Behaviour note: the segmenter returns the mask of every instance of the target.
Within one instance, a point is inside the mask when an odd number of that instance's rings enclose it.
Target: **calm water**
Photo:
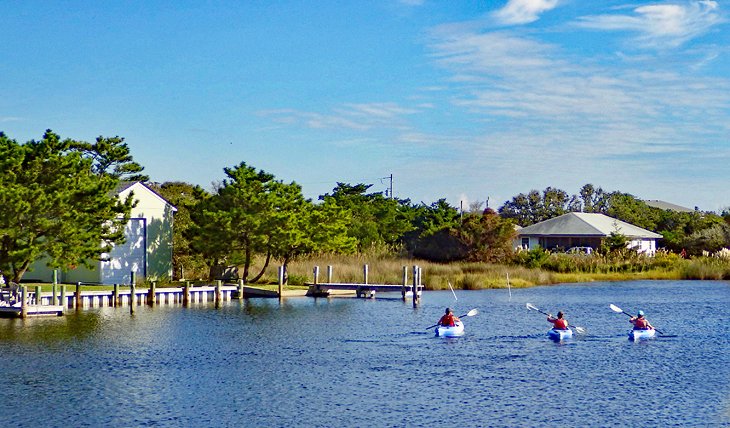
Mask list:
[[[730,426],[730,282],[627,282],[545,287],[512,291],[511,300],[506,290],[457,291],[458,302],[450,292],[425,292],[422,307],[415,309],[395,297],[366,300],[352,298],[263,300],[229,303],[217,311],[213,306],[140,308],[133,317],[126,308],[89,310],[59,318],[25,320],[0,320],[0,366],[2,370],[0,417],[16,426],[239,426],[251,427],[333,426],[453,426],[458,427],[499,426]],[[588,335],[562,344],[551,342],[544,335],[549,325],[541,314],[525,309],[526,301],[552,313],[563,310],[571,324],[586,327]],[[631,312],[643,309],[652,323],[665,333],[679,336],[632,344],[626,339],[629,317],[610,311],[609,302]],[[436,338],[424,329],[435,322],[448,304],[458,315],[477,307],[481,314],[465,319],[466,336],[455,339]]]

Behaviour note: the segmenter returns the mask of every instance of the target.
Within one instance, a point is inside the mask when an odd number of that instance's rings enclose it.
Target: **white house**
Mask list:
[[[629,239],[627,246],[633,248],[642,253],[651,254],[656,253],[656,239],[662,239],[661,235],[599,213],[584,213],[572,212],[519,229],[514,244],[515,248],[531,249],[538,246],[547,250],[562,249],[569,249],[575,247],[589,247],[594,249],[599,248],[603,240],[613,233],[621,234]]]
[[[172,256],[173,246],[173,214],[178,210],[158,194],[142,182],[122,182],[115,190],[115,194],[123,201],[132,191],[137,205],[131,210],[131,217],[125,228],[125,243],[112,247],[108,253],[109,261],[96,261],[93,269],[80,267],[64,272],[59,272],[59,282],[71,283],[80,282],[106,284],[129,284],[131,276],[131,272],[135,272],[139,281],[172,278],[173,270]],[[51,283],[53,276],[52,270],[46,266],[46,260],[37,260],[31,267],[25,278]]]

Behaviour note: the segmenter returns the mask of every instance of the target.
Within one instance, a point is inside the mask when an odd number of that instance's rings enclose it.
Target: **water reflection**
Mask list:
[[[125,308],[106,308],[73,312],[62,318],[0,320],[0,364],[6,375],[0,401],[14,404],[3,408],[3,416],[21,426],[56,426],[67,420],[78,426],[431,426],[444,424],[468,426],[623,425],[656,426],[729,425],[730,367],[730,293],[726,283],[636,282],[544,287],[514,290],[511,298],[502,290],[460,292],[456,302],[450,292],[425,292],[422,307],[416,309],[397,298],[365,300],[343,298],[258,299],[227,303],[217,310],[211,305],[139,307],[134,316]],[[608,303],[644,309],[654,325],[680,337],[632,343],[627,340],[628,318],[610,311]],[[588,334],[562,343],[548,340],[546,319],[525,309],[525,302],[569,313],[571,323],[586,327]],[[434,323],[447,305],[462,313],[476,307],[481,314],[465,319],[466,337],[438,338],[425,328]],[[646,402],[642,407],[630,405],[638,390]],[[682,314],[692,314],[694,322],[687,324]],[[561,406],[552,405],[553,396],[560,396]]]

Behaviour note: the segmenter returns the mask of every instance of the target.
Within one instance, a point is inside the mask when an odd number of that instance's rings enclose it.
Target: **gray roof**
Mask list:
[[[113,191],[113,195],[118,195],[133,185],[137,183],[137,181],[120,181],[117,185]]]
[[[627,237],[634,238],[653,238],[658,239],[663,237],[661,235],[650,231],[607,216],[603,214],[595,213],[584,213],[572,212],[548,220],[525,227],[517,231],[519,236],[579,236],[602,237],[608,236],[612,233],[619,233]]]
[[[659,200],[643,200],[648,206],[664,210],[669,210],[679,212],[694,212],[694,210],[689,208],[667,202]]]

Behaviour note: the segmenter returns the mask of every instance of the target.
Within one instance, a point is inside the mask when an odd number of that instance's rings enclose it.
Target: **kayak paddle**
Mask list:
[[[551,315],[547,313],[542,311],[538,308],[530,303],[526,303],[526,306],[528,310],[533,310],[543,314],[547,316]],[[584,334],[586,330],[582,327],[572,325],[568,325],[568,327],[575,329],[575,331],[579,334]]]
[[[473,309],[472,309],[465,314],[458,316],[458,318],[461,318],[474,316],[478,314],[478,310],[475,308]],[[437,324],[427,327],[426,330],[428,330],[432,328],[436,327],[440,324],[437,323]]]
[[[610,309],[618,313],[622,313],[628,316],[633,318],[634,316],[621,309],[621,308],[613,304],[610,304]],[[661,335],[667,337],[671,337],[673,336],[666,335],[661,331],[658,329],[654,328],[655,331]]]

